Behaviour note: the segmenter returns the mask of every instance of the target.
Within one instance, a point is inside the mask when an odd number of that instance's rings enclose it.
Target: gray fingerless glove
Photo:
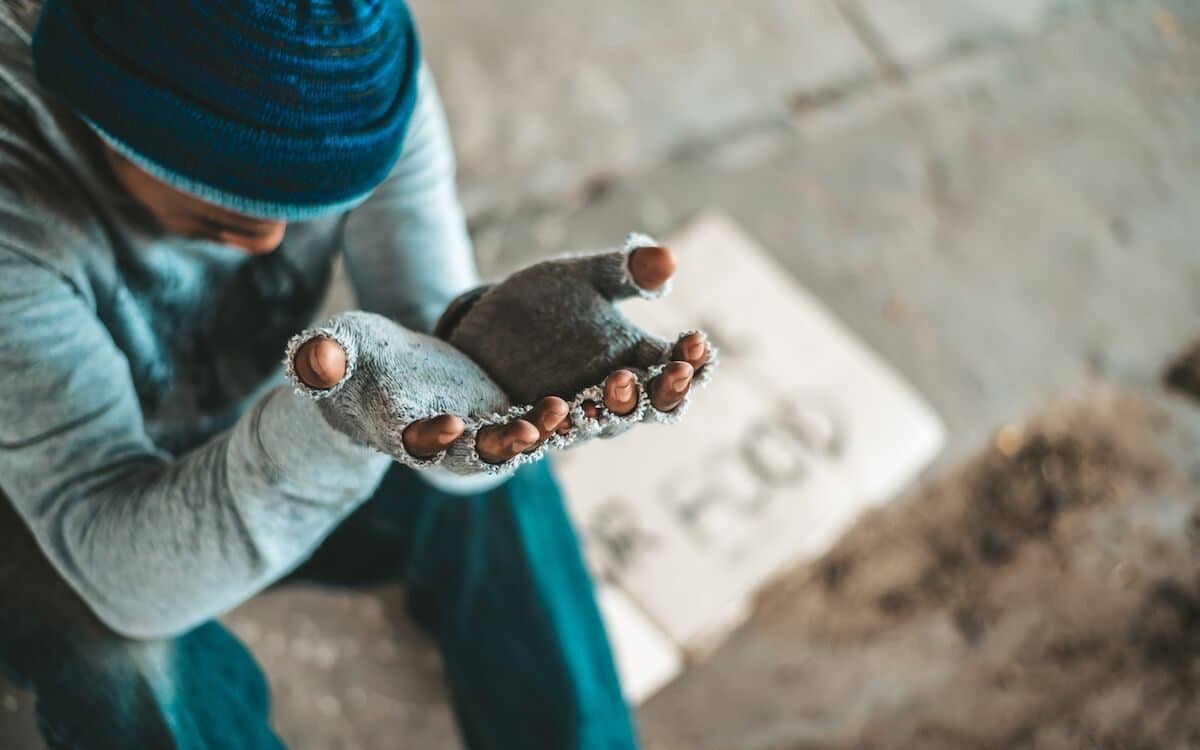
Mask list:
[[[302,332],[290,340],[285,357],[286,374],[298,392],[316,400],[326,420],[336,429],[356,441],[392,456],[399,462],[416,467],[441,466],[457,474],[499,473],[542,456],[546,446],[498,465],[481,461],[475,450],[475,435],[481,426],[506,422],[528,411],[528,407],[514,407],[507,396],[481,368],[447,342],[409,330],[380,315],[358,311],[336,314],[323,326]],[[326,390],[313,389],[303,383],[294,370],[294,358],[299,347],[318,335],[332,338],[346,353],[346,371],[339,383]],[[403,432],[412,422],[449,413],[461,417],[466,425],[463,435],[443,452],[430,458],[419,458],[409,453],[403,443]]]
[[[413,467],[441,466],[456,474],[501,473],[594,435],[610,437],[641,421],[675,422],[687,408],[688,397],[669,413],[657,410],[650,401],[646,385],[666,367],[674,344],[644,332],[621,314],[613,302],[630,297],[657,298],[666,293],[667,287],[653,291],[638,288],[628,267],[632,251],[656,244],[648,237],[632,234],[622,250],[545,261],[520,271],[498,285],[466,294],[449,307],[438,325],[439,338],[413,332],[380,315],[357,311],[338,314],[321,327],[304,331],[290,340],[285,357],[286,374],[299,393],[314,398],[328,422],[345,435]],[[559,395],[570,403],[572,427],[566,434],[556,434],[534,449],[498,465],[485,462],[476,453],[476,435],[482,427],[504,424],[527,413],[536,401],[547,395]],[[346,351],[346,374],[328,390],[310,389],[294,372],[294,358],[299,347],[316,336],[330,337]],[[444,414],[458,415],[465,423],[464,433],[442,453],[429,458],[414,457],[404,446],[403,432],[412,422]],[[582,406],[587,402],[603,403],[603,381],[613,370],[627,368],[637,374],[637,404],[628,415],[616,415],[601,409],[598,418],[587,417]],[[708,361],[695,374],[693,389],[707,381],[716,365],[716,350],[711,347]]]
[[[641,421],[674,422],[685,412],[690,396],[671,412],[661,412],[651,404],[646,385],[667,366],[675,342],[655,337],[636,326],[617,309],[614,302],[635,296],[653,300],[669,292],[669,284],[654,292],[638,287],[628,266],[633,250],[658,244],[645,235],[631,234],[622,249],[587,255],[569,256],[538,263],[513,274],[500,284],[470,292],[450,306],[438,324],[438,334],[479,364],[513,400],[529,404],[546,395],[559,395],[571,404],[572,431],[556,439],[560,448],[589,435],[612,436]],[[598,419],[588,418],[582,408],[585,401],[603,402],[603,382],[612,370],[628,368],[638,375],[638,403],[632,412],[622,416],[603,411]],[[710,347],[709,361],[696,372],[693,389],[707,382],[716,366],[716,349]],[[680,339],[695,331],[680,333]]]

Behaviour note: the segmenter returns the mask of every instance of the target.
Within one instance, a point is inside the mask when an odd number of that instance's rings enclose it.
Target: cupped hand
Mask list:
[[[322,404],[332,422],[360,440],[415,465],[444,462],[453,470],[469,474],[473,462],[494,465],[537,458],[545,447],[565,447],[593,435],[612,436],[640,421],[675,421],[696,383],[705,380],[715,366],[715,350],[702,332],[685,332],[670,343],[645,332],[619,313],[614,302],[629,297],[655,298],[665,293],[678,264],[672,251],[651,242],[628,244],[624,250],[551,260],[527,268],[478,296],[455,314],[441,336],[452,345],[406,330],[378,316],[357,312],[335,316],[329,328],[302,333],[290,348],[289,369],[294,381]],[[356,353],[367,374],[351,378]]]
[[[713,368],[715,352],[702,332],[685,332],[670,343],[642,330],[621,314],[615,303],[628,297],[658,298],[667,292],[678,263],[674,252],[635,234],[622,250],[552,259],[520,270],[499,284],[463,297],[465,304],[456,304],[438,326],[443,337],[478,363],[515,401],[528,403],[552,393],[579,407],[574,419],[595,420],[601,436],[613,436],[635,421],[673,421],[688,399],[695,382],[705,381]],[[521,445],[533,438],[533,432],[522,426],[505,435]],[[540,429],[539,440],[547,439],[547,429]],[[568,432],[572,427],[566,422],[558,429]]]

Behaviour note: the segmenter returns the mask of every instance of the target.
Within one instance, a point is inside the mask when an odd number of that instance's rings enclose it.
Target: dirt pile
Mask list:
[[[1196,339],[1175,358],[1171,362],[1163,372],[1162,379],[1164,387],[1200,402],[1200,339]]]
[[[752,748],[1151,748],[1200,747],[1200,518],[1197,514],[1200,413],[1181,401],[1105,389],[1000,431],[989,449],[941,480],[863,520],[817,565],[768,591],[755,618],[713,662],[698,666],[746,683],[750,677],[731,674],[734,662],[745,668],[751,643],[795,643],[782,661],[764,656],[757,680],[769,680],[772,690],[745,695],[747,716],[771,717],[762,726],[788,721],[788,740],[759,735],[751,724],[730,727],[726,738],[697,737],[697,747]]]

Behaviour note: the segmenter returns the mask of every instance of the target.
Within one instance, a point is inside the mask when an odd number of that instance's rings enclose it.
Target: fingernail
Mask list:
[[[694,341],[684,346],[684,354],[687,359],[692,360],[699,359],[704,353],[704,343],[701,341]]]
[[[345,371],[345,354],[341,346],[331,339],[321,337],[313,340],[307,350],[310,373],[316,382],[315,386],[324,389],[330,388],[340,381]]]
[[[543,431],[549,431],[554,429],[562,420],[561,416],[554,414],[548,414],[543,417],[541,425]]]
[[[622,385],[618,385],[615,389],[615,395],[623,402],[632,399],[634,395],[634,388],[633,383],[627,383]]]
[[[517,452],[523,452],[532,446],[534,442],[521,439],[514,439],[510,445],[511,449]]]
[[[682,394],[686,392],[690,385],[690,379],[682,379],[684,380],[677,381],[672,384],[672,391],[677,394]]]

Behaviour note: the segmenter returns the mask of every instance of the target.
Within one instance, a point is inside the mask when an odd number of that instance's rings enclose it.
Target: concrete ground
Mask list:
[[[921,391],[949,425],[948,449],[919,488],[861,523],[823,560],[787,574],[764,595],[758,613],[717,652],[660,693],[639,711],[647,747],[665,750],[755,750],[870,747],[1200,747],[1196,699],[1200,671],[1196,438],[1200,413],[1184,396],[1164,396],[1159,375],[1196,333],[1200,299],[1200,7],[1192,0],[751,0],[736,3],[422,0],[413,3],[459,146],[462,188],[483,267],[494,274],[561,250],[610,245],[632,228],[663,234],[698,211],[716,207],[731,216]],[[259,597],[227,618],[263,661],[275,687],[279,731],[295,749],[456,747],[436,656],[403,616],[401,590],[370,592],[285,591]],[[28,719],[26,698],[6,693],[0,710]]]

